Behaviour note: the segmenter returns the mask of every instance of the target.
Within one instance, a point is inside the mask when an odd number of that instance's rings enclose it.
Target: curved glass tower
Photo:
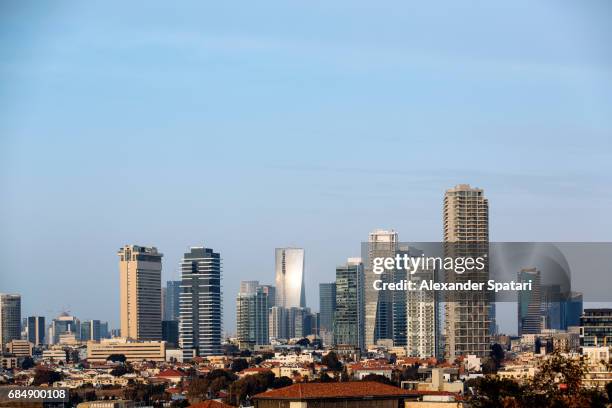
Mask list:
[[[304,277],[304,248],[275,248],[275,272],[276,294],[276,306],[287,308],[296,307],[306,307]]]

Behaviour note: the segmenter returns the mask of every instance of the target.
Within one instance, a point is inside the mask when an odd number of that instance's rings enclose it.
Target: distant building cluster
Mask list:
[[[273,285],[253,280],[242,281],[235,297],[236,336],[223,338],[223,261],[219,252],[201,245],[188,248],[180,262],[180,279],[161,283],[163,254],[154,247],[127,245],[118,250],[120,306],[120,328],[111,330],[102,320],[81,320],[66,311],[47,322],[44,316],[29,316],[22,320],[20,294],[0,294],[0,348],[2,352],[2,370],[12,370],[29,358],[50,366],[70,367],[84,361],[93,372],[67,371],[60,385],[75,388],[87,383],[124,386],[131,381],[147,382],[168,381],[175,385],[182,381],[186,364],[199,370],[227,369],[238,355],[252,356],[240,377],[269,371],[297,382],[339,374],[322,363],[330,352],[346,366],[343,374],[356,381],[375,376],[393,379],[394,371],[411,369],[413,380],[401,382],[403,391],[379,388],[381,400],[396,400],[429,394],[452,399],[464,393],[463,382],[474,373],[482,373],[492,354],[492,345],[498,345],[504,355],[504,364],[497,368],[499,377],[516,379],[533,378],[543,357],[554,352],[581,355],[593,368],[584,383],[594,387],[612,380],[612,374],[600,362],[609,360],[612,335],[612,309],[583,309],[582,294],[575,292],[564,294],[560,286],[543,283],[539,269],[529,265],[516,272],[518,282],[531,282],[532,290],[517,293],[517,336],[498,334],[494,303],[482,293],[453,293],[444,303],[435,293],[426,291],[375,291],[372,280],[381,278],[384,282],[434,280],[440,271],[423,269],[414,275],[401,268],[382,275],[373,274],[372,258],[422,257],[423,251],[401,244],[396,230],[372,230],[362,248],[361,257],[351,257],[330,271],[334,278],[319,284],[318,312],[313,311],[306,303],[306,255],[303,248],[275,248]],[[489,209],[483,190],[462,184],[446,191],[443,204],[443,237],[447,256],[470,256],[489,244]],[[307,387],[259,395],[253,403],[264,408],[286,400],[307,402],[306,393],[333,400],[338,390]],[[95,370],[106,370],[125,362],[139,365],[139,372],[116,378]],[[462,276],[451,275],[446,278],[461,282]],[[362,386],[354,386],[355,396],[363,392]],[[154,370],[146,362],[158,365]]]

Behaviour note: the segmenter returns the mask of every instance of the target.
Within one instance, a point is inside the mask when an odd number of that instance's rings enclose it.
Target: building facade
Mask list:
[[[398,249],[398,235],[396,231],[377,230],[370,233],[368,238],[365,268],[365,288],[364,292],[365,296],[365,317],[364,321],[365,327],[365,346],[375,345],[380,340],[392,341],[394,336],[393,319],[393,291],[385,290],[376,290],[373,285],[375,280],[380,280],[384,283],[388,283],[392,282],[396,274],[395,270],[386,270],[381,275],[373,273],[373,259],[378,258],[395,257]]]
[[[127,361],[156,361],[161,362],[165,361],[165,342],[161,341],[134,341],[123,338],[116,339],[105,339],[98,342],[87,342],[87,362],[102,363],[106,362],[108,357],[112,355],[124,355]]]
[[[101,322],[98,320],[88,320],[90,321],[85,321],[81,323],[80,328],[80,339],[82,342],[91,341],[100,341],[101,337]]]
[[[261,286],[255,285],[254,292],[250,288],[244,287],[241,283],[241,291],[238,295],[236,301],[237,331],[238,342],[241,349],[252,349],[256,345],[269,344],[269,319],[268,296]]]
[[[480,257],[487,254],[489,239],[489,205],[482,189],[471,187],[467,184],[461,184],[446,191],[444,199],[443,221],[444,231],[445,256],[454,257]],[[492,319],[489,300],[487,294],[483,292],[466,293],[453,293],[446,299],[445,308],[445,356],[450,359],[460,355],[474,354],[480,357],[487,357],[490,351],[490,325]],[[488,276],[488,266],[477,273],[467,273],[460,275],[450,271],[446,274],[447,282],[460,282],[469,279],[475,282],[487,282]]]
[[[181,280],[174,280],[172,281],[168,281],[166,282],[164,303],[162,319],[165,321],[174,320],[178,321],[180,313],[179,314],[180,302],[180,290]]]
[[[173,348],[178,347],[179,343],[179,320],[163,320],[162,323],[162,340],[166,341],[168,346]]]
[[[319,283],[319,306],[320,320],[319,331],[328,333],[333,332],[335,314],[336,310],[336,282],[330,283]]]
[[[154,247],[147,247],[132,245],[126,245],[118,251],[120,276],[120,303],[121,337],[137,340],[161,340],[161,288],[162,254]]]
[[[11,340],[21,339],[21,296],[18,294],[0,294],[0,350],[3,350]]]
[[[349,258],[346,264],[336,267],[336,308],[334,321],[333,338],[335,345],[356,347],[362,350],[365,348],[364,339],[364,268],[361,258]]]
[[[45,316],[29,316],[27,320],[26,326],[27,340],[36,346],[40,345],[45,344],[46,335],[45,337],[46,330]]]
[[[517,308],[518,314],[517,318],[518,326],[518,335],[521,336],[524,334],[535,334],[540,333],[542,328],[541,309],[541,276],[540,271],[536,268],[526,268],[519,271],[517,281],[521,283],[527,283],[531,282],[531,286],[532,290],[528,291],[518,291],[518,297]]]
[[[277,306],[273,306],[269,311],[269,337],[271,342],[282,339],[289,339],[287,328],[287,309]]]
[[[581,318],[580,329],[580,345],[583,347],[608,347],[612,346],[612,309],[608,308],[600,308],[596,309],[585,309]]]
[[[191,247],[189,252],[185,253],[181,263],[180,321],[179,327],[180,337],[179,341],[182,348],[187,351],[186,355],[206,356],[222,354],[221,342],[222,338],[222,311],[221,288],[221,274],[222,268],[220,254],[212,249],[203,247]]]
[[[305,275],[304,270],[305,266],[304,249],[300,248],[275,248],[275,276],[276,300],[275,305],[286,308],[297,307],[306,307],[305,286]]]

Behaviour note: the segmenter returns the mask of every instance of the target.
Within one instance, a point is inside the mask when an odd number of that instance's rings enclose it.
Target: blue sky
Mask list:
[[[125,243],[155,245],[165,254],[164,279],[176,278],[179,259],[189,245],[206,245],[220,251],[224,260],[225,327],[234,330],[234,299],[240,279],[273,280],[273,248],[280,246],[303,246],[306,250],[308,304],[318,310],[318,282],[333,280],[335,265],[359,253],[360,243],[374,227],[395,228],[406,241],[440,240],[443,191],[461,181],[484,188],[491,204],[491,239],[499,241],[611,241],[612,167],[612,3],[604,1],[411,2],[189,2],[2,2],[0,17],[0,291],[23,293],[23,313],[53,316],[66,307],[82,319],[96,318],[118,323],[118,276],[116,250]],[[514,322],[504,319],[502,329],[514,331]]]

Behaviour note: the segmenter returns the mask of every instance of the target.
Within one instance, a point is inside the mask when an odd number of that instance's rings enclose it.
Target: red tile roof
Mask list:
[[[176,370],[172,369],[168,369],[163,371],[156,375],[156,377],[161,378],[168,378],[183,377],[187,376],[183,372]]]
[[[407,391],[397,387],[377,382],[361,381],[356,382],[324,383],[300,383],[291,385],[287,387],[269,391],[255,395],[253,398],[260,399],[281,399],[298,400],[328,398],[354,398],[377,397],[400,397],[410,395]]]
[[[232,406],[218,401],[212,400],[208,400],[192,405],[190,405],[189,408],[235,408]]]

